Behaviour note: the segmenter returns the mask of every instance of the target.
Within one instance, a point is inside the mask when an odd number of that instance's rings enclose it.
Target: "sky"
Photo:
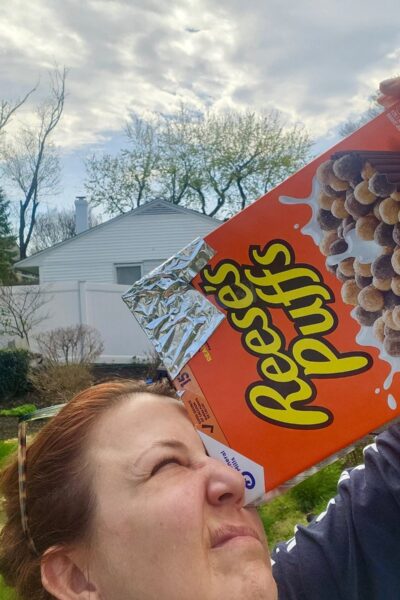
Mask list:
[[[45,98],[48,88],[48,74],[56,65],[68,67],[67,95],[64,113],[53,139],[60,149],[63,172],[61,193],[47,198],[42,208],[72,206],[75,196],[84,194],[85,158],[94,153],[117,153],[125,144],[124,125],[132,112],[145,115],[154,111],[172,113],[183,102],[197,109],[248,109],[256,111],[278,109],[287,124],[303,123],[315,140],[314,153],[322,152],[338,140],[338,126],[349,118],[355,118],[367,109],[370,95],[375,92],[380,80],[400,73],[400,13],[398,0],[248,0],[169,0],[165,2],[145,0],[4,0],[0,2],[0,99],[16,100],[38,83],[38,88],[8,128],[7,134],[10,138],[18,128],[34,120],[35,105]]]

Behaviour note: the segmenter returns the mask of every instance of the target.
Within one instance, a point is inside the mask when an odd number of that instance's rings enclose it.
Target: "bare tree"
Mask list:
[[[35,227],[32,234],[30,252],[35,253],[43,250],[57,243],[75,236],[75,216],[73,210],[61,210],[53,209],[37,215]]]
[[[30,344],[29,336],[32,330],[43,321],[47,319],[48,315],[43,312],[42,308],[49,300],[43,295],[43,291],[37,286],[4,286],[0,288],[0,333],[19,338],[26,341],[29,348]]]
[[[21,260],[27,256],[27,251],[35,225],[37,216],[37,210],[42,196],[55,191],[59,184],[60,171],[58,155],[54,146],[51,141],[51,135],[59,122],[64,108],[66,69],[60,71],[56,70],[50,77],[51,81],[51,91],[49,99],[37,108],[38,125],[23,127],[14,141],[5,145],[4,154],[4,174],[23,196],[19,203],[19,221],[18,240]]]
[[[74,326],[59,328],[41,333],[35,337],[39,350],[43,356],[46,364],[71,364],[75,363],[84,364],[91,364],[103,351],[104,347],[98,330],[88,325],[78,325]]]
[[[74,209],[65,209],[59,211],[55,208],[37,215],[35,227],[31,239],[31,245],[30,249],[33,253],[38,252],[70,238],[76,236],[75,225],[75,213]],[[98,225],[100,221],[91,211],[89,214],[89,228]]]
[[[361,114],[361,116],[354,120],[349,119],[340,125],[339,129],[339,134],[344,137],[346,137],[358,129],[383,112],[384,108],[378,103],[379,91],[369,96],[369,106],[365,112]]]
[[[36,90],[36,86],[21,98],[13,102],[8,101],[4,99],[0,100],[0,133],[5,127],[9,122],[11,118],[15,113],[27,100],[32,93]]]

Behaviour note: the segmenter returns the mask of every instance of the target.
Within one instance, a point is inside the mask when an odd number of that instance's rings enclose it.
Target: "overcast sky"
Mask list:
[[[183,101],[198,107],[253,109],[279,109],[287,122],[303,122],[316,141],[316,150],[325,149],[335,141],[338,123],[363,112],[367,108],[369,95],[375,91],[381,79],[400,73],[400,9],[398,0],[248,0],[170,0],[163,2],[150,0],[1,0],[0,5],[0,98],[13,99],[21,95],[40,80],[36,101],[46,92],[47,72],[57,64],[69,68],[65,112],[54,139],[62,148],[64,173],[62,195],[48,200],[51,205],[72,204],[74,196],[83,192],[83,160],[90,152],[105,150],[116,153],[123,143],[122,129],[130,112],[158,111],[171,112]],[[33,99],[12,126],[31,116]]]

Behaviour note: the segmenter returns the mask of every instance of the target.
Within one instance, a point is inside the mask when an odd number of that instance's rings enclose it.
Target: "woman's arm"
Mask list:
[[[400,97],[400,77],[394,77],[381,82],[379,88],[381,94],[378,98],[378,102],[387,108],[393,104],[399,101]]]
[[[291,541],[278,545],[273,553],[274,575],[278,585],[280,600],[399,600],[400,596],[400,425],[398,424],[378,436],[377,441],[365,449],[365,464],[343,473],[339,481],[337,496],[329,502],[326,510],[307,527],[300,526]]]

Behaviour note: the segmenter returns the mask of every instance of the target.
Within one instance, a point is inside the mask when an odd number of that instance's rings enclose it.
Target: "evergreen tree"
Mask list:
[[[11,228],[9,220],[9,202],[5,197],[3,192],[0,187],[0,285],[7,285],[13,283],[15,280],[15,276],[12,269],[13,257],[15,253],[15,240],[11,233]]]

